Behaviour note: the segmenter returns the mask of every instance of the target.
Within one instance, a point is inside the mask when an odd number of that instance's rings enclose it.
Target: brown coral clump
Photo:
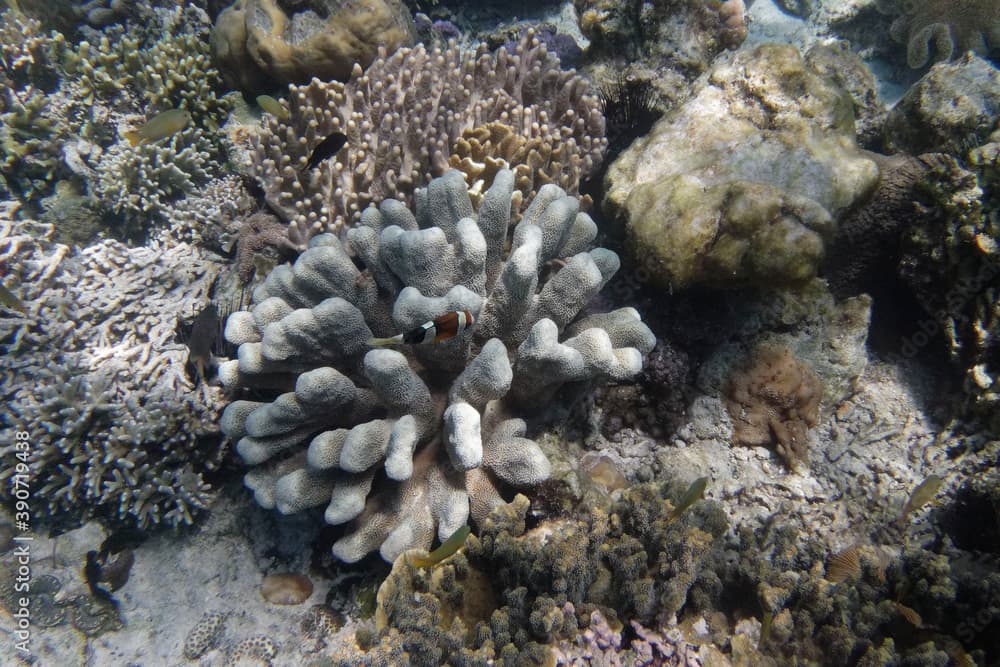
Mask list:
[[[987,55],[990,48],[1000,47],[1000,4],[995,0],[916,0],[907,7],[905,13],[894,21],[891,27],[891,35],[896,41],[907,44],[907,62],[911,68],[922,68],[928,61],[948,60],[970,50],[982,55]],[[891,9],[889,0],[883,0],[879,5],[885,9]]]
[[[735,371],[731,376],[725,390],[727,408],[734,423],[734,444],[748,446],[773,445],[789,469],[808,462],[807,451],[807,430],[817,424],[822,387],[814,372],[786,348],[761,346],[754,352],[748,365]]]
[[[580,152],[575,142],[562,140],[561,127],[532,125],[526,134],[520,133],[510,126],[500,122],[491,122],[465,131],[454,144],[448,161],[449,166],[463,172],[470,187],[470,196],[477,207],[483,195],[491,185],[497,172],[504,168],[514,171],[518,199],[512,203],[512,212],[519,213],[522,200],[531,200],[543,185],[553,183],[561,187],[571,196],[579,196],[580,181],[594,168],[593,160],[587,155]],[[581,210],[589,211],[593,203],[588,194],[580,198]]]
[[[265,76],[280,83],[306,83],[312,78],[346,80],[357,63],[365,67],[374,60],[380,47],[390,52],[402,45],[413,43],[414,33],[409,13],[399,0],[353,0],[349,2],[309,2],[320,12],[310,8],[288,15],[276,0],[238,0],[220,14],[213,31],[212,44],[216,58],[229,84],[252,90],[260,88]]]
[[[349,83],[313,81],[306,86],[290,86],[287,120],[269,116],[253,150],[253,173],[261,183],[271,207],[290,223],[289,238],[302,247],[316,233],[337,231],[358,221],[368,204],[392,197],[410,206],[415,190],[446,171],[453,146],[467,130],[500,120],[530,146],[523,156],[529,169],[543,171],[530,179],[536,186],[556,178],[555,163],[586,178],[599,166],[607,144],[599,101],[589,82],[572,71],[561,71],[558,60],[529,30],[511,53],[503,48],[493,55],[484,43],[471,55],[454,44],[445,49],[402,48],[389,57],[383,53],[366,71],[356,66]],[[325,160],[312,169],[304,169],[315,147],[336,131],[347,135],[347,145],[333,158]],[[543,159],[544,150],[558,158]]]

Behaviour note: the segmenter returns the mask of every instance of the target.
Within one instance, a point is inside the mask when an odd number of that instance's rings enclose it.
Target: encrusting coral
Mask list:
[[[190,303],[205,303],[221,267],[191,246],[129,248],[115,241],[98,242],[74,257],[67,246],[50,242],[53,227],[27,220],[14,223],[12,206],[0,215],[0,268],[27,308],[22,316],[6,309],[0,316],[0,375],[8,390],[3,411],[3,446],[0,450],[2,499],[9,502],[15,489],[10,477],[18,473],[15,431],[39,434],[26,463],[33,490],[31,501],[37,522],[67,523],[93,517],[144,527],[159,523],[174,525],[190,523],[215,495],[203,476],[217,467],[224,452],[217,446],[219,391],[205,386],[192,387],[185,374],[186,349],[174,343],[178,318],[189,315]]]
[[[906,44],[906,60],[911,68],[922,68],[929,61],[949,60],[970,50],[984,56],[993,48],[1000,48],[1000,5],[994,0],[916,0],[912,2],[902,3],[897,0],[878,0],[879,9],[887,13],[895,13],[902,8],[902,13],[892,24],[890,31],[894,40]]]
[[[483,45],[470,55],[454,44],[444,49],[404,48],[387,57],[384,53],[364,72],[356,66],[349,83],[313,81],[305,86],[290,86],[287,102],[288,120],[269,116],[254,148],[252,171],[261,184],[271,207],[290,223],[289,238],[303,249],[311,236],[356,224],[367,204],[390,197],[411,205],[414,190],[447,171],[455,143],[467,139],[464,133],[492,122],[502,122],[536,151],[528,151],[528,164],[540,170],[530,183],[535,189],[548,178],[555,179],[556,163],[536,165],[535,155],[557,156],[558,168],[569,175],[557,179],[570,190],[597,167],[606,147],[604,118],[589,82],[572,71],[562,71],[557,60],[529,30],[512,53],[502,48],[495,56]],[[347,135],[346,147],[313,169],[304,168],[317,145],[337,131]],[[474,160],[469,166],[470,186],[483,175]],[[521,192],[526,204],[530,193]]]
[[[239,346],[238,359],[221,365],[219,376],[230,392],[242,387],[286,391],[271,402],[236,400],[224,410],[222,428],[247,463],[258,466],[244,478],[260,504],[288,513],[327,503],[326,521],[334,525],[356,520],[349,533],[334,544],[334,555],[351,562],[376,549],[389,561],[408,548],[429,547],[436,533],[443,541],[470,519],[478,523],[501,501],[500,484],[528,487],[548,478],[550,464],[538,445],[526,437],[525,421],[507,416],[508,407],[545,405],[563,385],[628,379],[637,373],[656,339],[631,308],[576,318],[620,266],[617,254],[602,248],[588,250],[598,231],[593,221],[556,185],[545,185],[521,217],[507,251],[514,173],[500,170],[475,212],[462,173],[451,170],[417,193],[416,215],[392,198],[366,210],[359,225],[348,232],[346,242],[365,270],[361,272],[336,236],[318,235],[294,265],[278,266],[254,292],[254,309],[229,316],[225,338]],[[472,331],[438,344],[371,349],[370,338],[409,331],[448,312],[466,310],[476,319]],[[388,478],[373,489],[376,473],[382,468]],[[555,261],[559,271],[543,271]]]
[[[790,469],[808,463],[808,429],[817,424],[822,387],[814,372],[786,348],[765,347],[755,350],[749,363],[732,374],[726,389],[726,405],[734,424],[734,443],[750,446],[774,444],[776,451]]]

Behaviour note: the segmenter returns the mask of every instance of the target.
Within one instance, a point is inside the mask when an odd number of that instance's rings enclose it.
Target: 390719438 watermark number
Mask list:
[[[31,486],[30,469],[28,463],[31,451],[30,433],[18,430],[15,434],[15,444],[16,458],[15,473],[11,478],[11,494],[14,500],[14,525],[16,533],[13,539],[15,543],[14,554],[16,569],[14,577],[14,591],[19,594],[15,599],[12,612],[16,625],[14,632],[16,651],[24,657],[30,656],[31,624],[30,599],[29,595],[31,582],[31,544],[34,538],[31,533],[31,515],[30,508]]]

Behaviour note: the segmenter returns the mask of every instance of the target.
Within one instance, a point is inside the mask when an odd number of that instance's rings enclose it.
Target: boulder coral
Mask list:
[[[218,15],[212,34],[213,54],[228,84],[249,91],[261,91],[274,84],[306,83],[314,77],[324,80],[347,80],[356,64],[364,68],[374,60],[380,47],[390,53],[413,42],[415,34],[410,14],[400,0],[313,0],[290,15],[276,0],[237,0]]]
[[[607,170],[604,208],[624,223],[631,251],[649,270],[658,284],[674,289],[700,284],[729,286],[801,283],[815,275],[839,216],[871,191],[878,179],[878,166],[855,145],[852,100],[845,90],[813,69],[792,45],[765,44],[725,59],[699,80],[689,101],[656,123],[649,135],[634,142]]]
[[[387,561],[409,548],[429,548],[436,533],[443,541],[470,520],[480,523],[492,507],[502,503],[502,486],[529,487],[547,479],[551,465],[537,444],[526,437],[526,422],[509,416],[511,409],[543,407],[563,385],[629,379],[637,373],[656,340],[632,308],[578,318],[581,311],[620,267],[617,254],[602,248],[589,249],[598,232],[595,223],[557,185],[544,185],[517,225],[507,248],[515,175],[501,170],[475,212],[462,173],[451,170],[417,193],[416,214],[392,198],[367,209],[344,242],[331,235],[316,236],[294,265],[278,266],[254,292],[254,307],[228,317],[225,338],[239,346],[238,359],[220,365],[220,379],[232,394],[243,388],[281,393],[272,401],[236,400],[224,410],[222,428],[246,463],[256,466],[244,479],[260,504],[287,514],[327,503],[325,521],[336,525],[355,520],[352,528],[332,548],[336,556],[350,563],[377,549]],[[475,317],[473,330],[431,346],[372,347],[371,339],[408,331],[447,312],[466,310]]]

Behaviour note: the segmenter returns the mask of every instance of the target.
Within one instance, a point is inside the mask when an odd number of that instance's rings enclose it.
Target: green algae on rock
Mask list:
[[[878,178],[878,167],[857,148],[854,138],[853,101],[843,89],[811,68],[793,46],[765,44],[725,59],[698,82],[690,100],[658,122],[649,135],[636,141],[607,170],[605,209],[625,222],[630,249],[639,263],[649,267],[654,283],[676,290],[699,284],[721,286],[801,284],[815,274],[823,255],[824,243],[834,234],[836,218],[872,189]]]

